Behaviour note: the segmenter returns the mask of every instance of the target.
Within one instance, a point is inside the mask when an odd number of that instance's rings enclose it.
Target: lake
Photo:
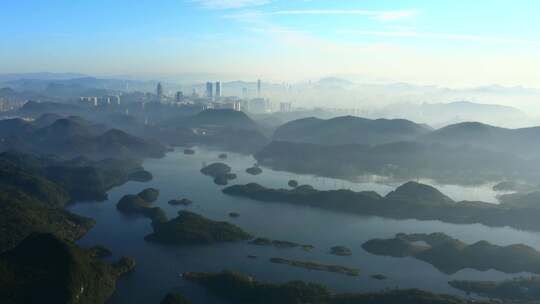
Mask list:
[[[108,192],[108,201],[79,203],[69,207],[72,212],[95,219],[97,224],[79,243],[83,248],[99,244],[112,249],[115,259],[121,256],[131,256],[137,260],[137,269],[119,281],[117,290],[108,303],[119,304],[158,303],[168,291],[181,292],[196,303],[226,303],[209,295],[203,288],[182,279],[179,274],[188,271],[209,271],[234,270],[251,275],[262,281],[279,282],[298,280],[323,283],[335,292],[360,292],[380,290],[387,288],[418,288],[446,294],[466,295],[446,284],[452,279],[497,280],[519,276],[519,274],[510,275],[495,271],[484,272],[467,269],[452,275],[443,274],[428,263],[409,258],[393,258],[370,255],[361,248],[362,243],[373,238],[389,238],[398,233],[423,233],[442,232],[469,243],[484,240],[501,245],[524,243],[540,250],[540,234],[507,228],[493,228],[480,225],[459,225],[443,223],[436,221],[395,220],[346,214],[306,207],[277,203],[267,203],[223,195],[222,187],[214,184],[212,178],[202,175],[199,171],[204,165],[220,161],[228,164],[239,177],[229,184],[256,182],[268,187],[286,188],[288,180],[294,179],[319,189],[332,189],[373,190],[383,195],[399,186],[374,182],[360,183],[274,171],[266,168],[260,176],[245,174],[245,170],[256,162],[251,156],[229,153],[227,160],[218,160],[219,151],[197,146],[195,155],[184,155],[182,149],[169,153],[162,159],[145,160],[144,167],[155,176],[149,183],[129,182]],[[130,217],[120,214],[116,209],[116,203],[124,194],[135,194],[149,186],[160,190],[160,197],[154,205],[160,207],[171,217],[184,208],[214,220],[223,220],[236,224],[255,236],[313,245],[315,249],[309,253],[298,248],[282,249],[250,245],[245,242],[203,246],[170,247],[146,242],[143,237],[152,232],[149,219],[138,217]],[[309,260],[358,268],[361,272],[358,277],[308,270],[270,263],[270,257]],[[466,187],[430,183],[455,200],[482,200],[496,203],[495,193],[489,185]],[[353,257],[331,256],[330,247],[341,244],[352,249]],[[190,207],[176,207],[166,204],[172,198],[188,198],[194,202]],[[374,274],[383,274],[389,278],[380,282],[369,277]],[[231,212],[238,212],[240,217],[233,219],[227,215]],[[249,259],[247,255],[256,255],[258,259]]]

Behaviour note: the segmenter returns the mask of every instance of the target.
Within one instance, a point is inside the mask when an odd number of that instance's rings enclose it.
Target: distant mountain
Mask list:
[[[392,120],[384,119],[380,119],[374,120],[350,116],[346,116],[325,120],[314,118],[308,118],[296,120],[285,124],[278,128],[274,134],[274,140],[283,141],[311,143],[327,145],[356,144],[364,144],[373,145],[398,141],[402,141],[413,140],[419,136],[430,132],[431,128],[425,125],[417,124],[411,121],[399,119]]]
[[[165,149],[160,143],[146,140],[130,135],[122,131],[113,129],[107,130],[104,126],[91,123],[79,117],[59,118],[50,124],[40,127],[34,126],[31,122],[15,119],[0,121],[0,135],[3,135],[0,146],[1,150],[12,150],[40,154],[52,154],[67,158],[84,156],[96,159],[111,158],[133,158],[160,157],[164,155]],[[38,120],[40,124],[44,120]]]
[[[429,103],[415,104],[409,103],[393,104],[385,107],[381,110],[373,114],[379,117],[401,117],[429,124],[433,126],[439,126],[469,121],[477,121],[491,124],[508,126],[519,122],[526,123],[531,119],[525,113],[516,108],[501,105],[491,104],[483,104],[466,101],[458,101],[447,103]]]
[[[183,145],[202,144],[225,148],[227,150],[252,153],[258,150],[268,143],[268,140],[260,126],[244,113],[239,111],[229,110],[206,110],[192,116],[179,116],[174,119],[169,120],[161,124],[156,128],[147,129],[147,137],[157,138],[172,145]]]
[[[422,137],[421,141],[434,142],[456,146],[469,145],[502,152],[512,153],[528,157],[537,157],[540,150],[540,127],[536,127],[515,129],[508,129],[475,122],[465,122],[444,127],[434,131]]]
[[[63,80],[76,78],[87,77],[83,74],[71,73],[54,73],[42,72],[40,73],[20,73],[4,74],[0,74],[0,82],[17,80],[22,79],[48,80]]]
[[[532,160],[528,161],[514,155],[488,150],[473,146],[452,146],[435,143],[405,142],[395,142],[372,146],[359,144],[329,145],[306,143],[279,142],[274,141],[254,155],[260,165],[269,167],[274,169],[298,173],[342,178],[355,180],[359,178],[375,175],[398,181],[415,179],[420,177],[432,179],[440,182],[460,184],[474,184],[502,180],[518,176],[524,180],[540,178],[540,166],[537,161]]]
[[[48,114],[53,113],[57,115],[66,116],[77,115],[85,112],[82,107],[72,104],[53,102],[45,102],[29,101],[23,105],[23,107],[10,114],[15,116],[28,117],[37,117],[44,114]]]
[[[243,112],[231,110],[223,109],[225,110],[206,110],[184,120],[181,124],[191,127],[225,127],[239,129],[256,130],[259,128],[257,124]]]

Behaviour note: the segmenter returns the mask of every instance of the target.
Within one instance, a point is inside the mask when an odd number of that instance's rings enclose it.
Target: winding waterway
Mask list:
[[[289,179],[296,179],[302,184],[309,184],[319,189],[345,188],[355,190],[375,190],[383,196],[397,186],[377,183],[358,183],[275,171],[265,168],[260,176],[251,176],[244,171],[256,162],[251,156],[229,153],[227,160],[218,160],[219,151],[198,147],[195,155],[184,155],[180,149],[161,159],[146,160],[143,165],[155,178],[149,183],[130,182],[110,190],[108,201],[79,203],[70,207],[70,211],[96,219],[97,225],[78,243],[84,247],[100,244],[112,249],[114,257],[131,256],[137,260],[137,269],[119,281],[117,290],[109,302],[115,304],[139,304],[158,303],[166,293],[172,291],[181,292],[196,303],[225,303],[214,298],[203,289],[182,279],[179,274],[186,271],[220,271],[226,269],[240,271],[265,281],[276,282],[299,280],[324,283],[335,292],[361,292],[379,290],[386,288],[418,288],[466,296],[446,283],[452,279],[495,280],[519,276],[493,271],[482,272],[468,269],[452,275],[443,274],[427,263],[410,258],[393,258],[370,255],[361,248],[362,243],[373,238],[387,238],[399,233],[443,232],[467,242],[483,240],[502,245],[524,243],[540,250],[540,234],[505,228],[492,228],[481,225],[459,225],[443,223],[436,221],[397,220],[351,215],[307,207],[276,203],[267,203],[223,195],[221,187],[214,184],[211,178],[202,175],[199,171],[204,164],[221,161],[230,165],[239,177],[230,184],[256,182],[268,187],[286,188]],[[138,217],[128,217],[116,211],[116,203],[124,194],[134,194],[149,186],[161,190],[160,198],[154,205],[161,207],[170,218],[183,208],[193,211],[211,219],[228,221],[238,225],[253,235],[314,245],[315,249],[309,253],[298,248],[282,249],[255,246],[245,243],[237,243],[202,246],[169,247],[146,242],[143,237],[151,232],[150,220]],[[309,260],[358,268],[361,272],[358,277],[308,270],[270,263],[270,257]],[[490,185],[467,187],[447,185],[434,185],[454,200],[481,200],[495,203],[496,199]],[[345,245],[353,250],[351,258],[330,255],[329,248],[336,245]],[[186,197],[195,203],[188,207],[175,207],[167,205],[169,199]],[[374,274],[383,274],[389,279],[380,281],[369,278]],[[236,211],[241,217],[233,219],[227,215]],[[255,255],[258,259],[249,259],[247,255]]]

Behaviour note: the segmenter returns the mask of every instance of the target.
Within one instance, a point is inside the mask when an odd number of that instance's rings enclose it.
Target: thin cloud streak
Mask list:
[[[375,31],[353,30],[339,30],[336,32],[343,34],[355,34],[367,36],[387,37],[404,38],[417,38],[449,40],[460,41],[466,41],[490,43],[507,44],[531,45],[540,46],[540,41],[522,39],[499,37],[490,37],[474,35],[465,35],[457,34],[439,33],[408,31]]]
[[[196,3],[207,9],[217,10],[230,9],[236,9],[250,7],[258,6],[270,3],[272,0],[191,0],[191,2]]]
[[[285,10],[267,13],[267,14],[272,15],[355,15],[368,16],[381,21],[392,21],[407,18],[413,17],[419,14],[419,11],[415,10],[396,10],[386,11],[364,10],[352,10],[330,9],[325,9],[323,10]]]

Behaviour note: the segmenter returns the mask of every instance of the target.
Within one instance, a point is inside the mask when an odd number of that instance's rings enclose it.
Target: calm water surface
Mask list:
[[[182,292],[196,303],[224,303],[206,293],[204,289],[183,280],[178,274],[187,271],[220,271],[226,269],[240,271],[265,281],[280,282],[299,280],[323,283],[336,292],[363,292],[397,287],[426,289],[437,292],[465,295],[446,284],[451,279],[496,280],[519,276],[493,271],[482,272],[468,269],[452,275],[443,274],[429,264],[410,258],[377,257],[366,252],[361,248],[362,243],[373,238],[387,238],[399,233],[443,232],[467,242],[483,240],[502,245],[525,243],[540,250],[540,234],[520,231],[508,228],[492,228],[481,225],[461,225],[447,224],[435,221],[396,220],[350,215],[307,207],[276,203],[266,203],[223,195],[221,187],[214,184],[211,178],[202,175],[199,171],[204,164],[221,161],[230,165],[239,178],[231,184],[256,182],[268,187],[286,188],[289,179],[296,179],[302,184],[309,184],[319,189],[347,188],[354,190],[374,190],[384,195],[398,186],[378,183],[357,183],[274,171],[264,168],[263,174],[254,177],[243,171],[254,164],[253,157],[230,153],[227,160],[217,160],[218,151],[198,147],[196,155],[184,155],[181,150],[170,153],[163,159],[145,161],[144,167],[154,175],[154,179],[147,183],[131,182],[111,190],[107,201],[96,203],[80,203],[69,208],[75,213],[94,218],[98,224],[79,242],[81,246],[104,245],[113,251],[114,257],[131,256],[137,260],[137,269],[119,281],[118,288],[109,302],[115,304],[139,304],[157,303],[170,291]],[[278,249],[238,243],[203,246],[166,247],[144,241],[144,236],[151,232],[150,221],[144,218],[123,216],[116,209],[116,203],[124,194],[134,194],[148,187],[160,189],[160,199],[154,204],[164,209],[170,218],[183,208],[215,220],[224,220],[237,224],[253,235],[314,245],[312,253],[299,249]],[[331,273],[311,271],[268,262],[270,257],[278,257],[316,261],[354,267],[360,269],[360,277],[353,277]],[[491,186],[465,187],[446,185],[434,185],[454,200],[480,200],[496,202]],[[336,245],[349,246],[353,252],[353,257],[340,257],[329,254],[329,248]],[[167,204],[170,199],[184,197],[194,200],[191,207],[174,207]],[[388,277],[384,282],[369,278],[371,274],[382,274]],[[227,215],[231,212],[239,212],[240,218],[232,219]],[[258,259],[249,259],[246,255],[256,255]]]

